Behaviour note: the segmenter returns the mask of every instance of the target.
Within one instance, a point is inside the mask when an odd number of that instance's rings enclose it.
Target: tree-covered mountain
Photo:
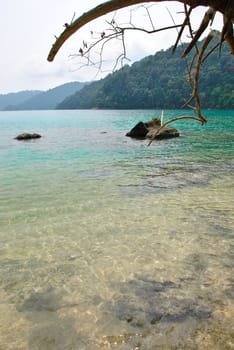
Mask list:
[[[83,88],[86,83],[78,82],[70,82],[48,90],[46,91],[41,91],[18,104],[14,103],[14,99],[3,109],[8,110],[36,110],[51,109],[55,109],[56,105],[63,101],[66,97],[71,95]]]
[[[23,91],[11,93],[4,94],[0,94],[0,110],[5,110],[8,106],[12,105],[16,105],[24,103],[24,102],[33,97],[34,97],[42,92],[43,91],[36,90],[32,90],[34,91]]]
[[[68,97],[56,107],[59,109],[88,109],[92,108],[107,109],[152,109],[161,108],[170,109],[181,108],[192,92],[187,77],[187,61],[182,59],[183,45],[177,48],[176,54],[172,54],[171,49],[158,52],[154,55],[149,56],[135,63],[131,66],[126,66],[103,79],[92,83],[81,90],[72,96]],[[199,87],[200,95],[203,108],[234,109],[234,63],[233,58],[225,45],[223,45],[222,53],[220,58],[217,50],[207,58],[201,69]]]

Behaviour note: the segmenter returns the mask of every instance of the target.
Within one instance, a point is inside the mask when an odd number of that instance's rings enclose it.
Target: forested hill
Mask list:
[[[4,110],[10,105],[15,105],[22,104],[29,99],[30,99],[41,93],[43,91],[38,90],[34,90],[32,91],[23,91],[10,93],[4,94],[0,94],[0,110]]]
[[[67,97],[73,94],[82,88],[87,83],[79,82],[70,82],[45,91],[40,91],[37,93],[29,95],[28,99],[24,99],[24,100],[17,103],[16,101],[16,97],[13,100],[12,94],[6,95],[2,95],[3,99],[5,96],[5,101],[8,101],[8,104],[4,108],[4,110],[34,110],[53,109],[62,101]],[[17,96],[22,94],[20,92],[15,94]]]
[[[88,109],[92,108],[105,109],[158,109],[156,108],[174,109],[181,108],[185,101],[190,96],[191,90],[186,78],[187,73],[186,64],[186,60],[180,58],[184,47],[180,46],[174,55],[170,50],[158,52],[154,55],[149,56],[135,63],[131,66],[126,66],[103,79],[90,84],[86,86],[78,92],[67,98],[56,107],[59,109]],[[219,58],[218,50],[211,54],[205,62],[201,70],[199,88],[202,105],[203,108],[226,109],[234,109],[234,60],[225,44],[223,45],[221,57]]]

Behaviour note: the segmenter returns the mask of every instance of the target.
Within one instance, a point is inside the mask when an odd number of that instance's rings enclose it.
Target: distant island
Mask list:
[[[17,93],[0,94],[0,110],[43,110],[56,109],[57,105],[63,101],[67,97],[73,94],[83,88],[87,83],[81,82],[70,82],[48,90],[46,91],[34,90],[36,91],[21,91]]]
[[[130,66],[128,65],[100,80],[88,83],[76,82],[68,83],[46,91],[35,91],[21,92],[13,94],[0,95],[0,110],[7,110],[76,109],[180,109],[191,92],[187,76],[186,60],[181,60],[183,49],[182,44],[173,55],[171,48],[165,51],[160,51],[135,63]],[[204,109],[234,109],[234,66],[233,59],[229,52],[227,47],[223,44],[221,58],[217,50],[208,57],[201,70],[199,87],[201,102]]]

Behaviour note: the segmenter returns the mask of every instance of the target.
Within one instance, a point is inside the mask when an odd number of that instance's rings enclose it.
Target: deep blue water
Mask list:
[[[233,147],[234,111],[204,111],[209,123],[203,126],[191,120],[177,122],[173,124],[181,133],[181,137],[168,140],[154,141],[149,148],[146,141],[133,140],[124,135],[139,121],[145,121],[160,115],[161,111],[78,110],[74,111],[48,111],[0,112],[0,271],[1,275],[0,286],[0,349],[93,349],[105,348],[122,349],[229,349],[231,342],[231,321],[234,317],[232,277],[233,259]],[[21,132],[38,132],[43,138],[26,142],[19,142],[13,138]],[[164,111],[165,119],[185,114],[189,111]]]

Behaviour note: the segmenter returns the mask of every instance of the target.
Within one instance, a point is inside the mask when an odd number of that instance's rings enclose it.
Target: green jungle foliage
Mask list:
[[[173,55],[170,49],[158,52],[154,55],[149,56],[135,63],[131,67],[127,65],[103,79],[92,83],[86,86],[78,92],[73,95],[68,97],[56,107],[59,109],[88,109],[92,108],[103,109],[156,109],[160,108],[171,109],[178,109],[182,107],[191,94],[191,88],[188,82],[187,65],[189,62],[185,59],[181,59],[183,48],[182,44]],[[204,63],[201,69],[199,87],[201,102],[203,108],[222,109],[234,109],[234,60],[225,44],[223,45],[221,58],[217,50],[210,55]]]

